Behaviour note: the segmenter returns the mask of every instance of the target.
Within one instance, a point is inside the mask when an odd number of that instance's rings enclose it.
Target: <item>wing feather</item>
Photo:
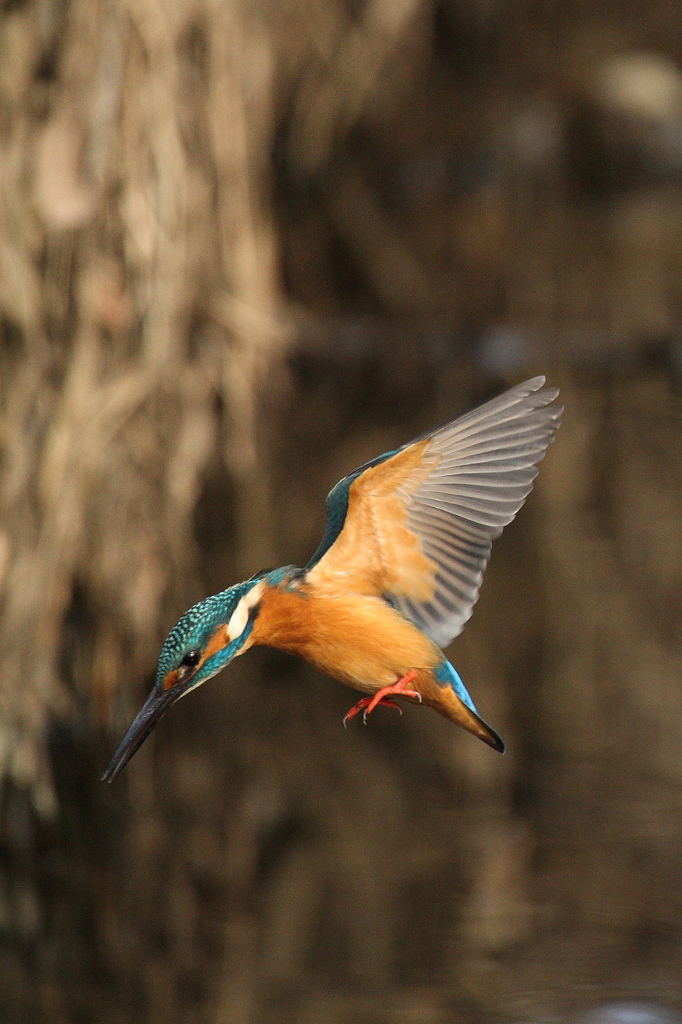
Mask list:
[[[539,463],[556,432],[562,410],[555,402],[558,391],[544,388],[545,377],[537,377],[511,389],[486,404],[406,446],[372,461],[336,485],[327,499],[327,522],[322,543],[306,568],[312,583],[380,596],[443,647],[459,633],[473,611],[493,541],[517,513],[531,489]]]

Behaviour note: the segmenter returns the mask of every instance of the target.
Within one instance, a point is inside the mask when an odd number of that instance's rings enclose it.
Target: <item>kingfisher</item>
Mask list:
[[[266,645],[299,656],[323,672],[365,694],[345,715],[344,726],[361,711],[365,722],[378,705],[401,710],[395,699],[427,705],[503,754],[504,742],[478,713],[466,687],[442,651],[459,633],[472,614],[494,540],[519,511],[532,487],[538,464],[557,431],[562,411],[556,389],[544,388],[545,378],[541,375],[514,387],[463,416],[361,466],[336,484],[327,497],[325,530],[316,551],[303,568],[292,566],[259,572],[246,581],[199,602],[181,617],[163,644],[151,694],[125,734],[101,780],[113,781],[173,703],[205,682],[254,645]]]

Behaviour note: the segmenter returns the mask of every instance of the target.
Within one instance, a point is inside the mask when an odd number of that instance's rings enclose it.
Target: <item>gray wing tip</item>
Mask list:
[[[547,394],[552,396],[547,398],[546,403],[541,407],[543,416],[554,434],[559,426],[564,410],[564,404],[553,404],[560,393],[557,389],[552,389],[541,393],[543,397]]]
[[[524,390],[520,397],[520,401],[529,400],[533,407],[540,408],[549,405],[557,399],[560,393],[558,388],[554,387],[543,388],[539,387],[527,388],[528,381],[526,385],[521,385]],[[544,382],[544,377],[536,379]]]
[[[512,392],[519,392],[522,399],[538,392],[542,393],[537,395],[535,400],[542,398],[543,402],[542,404],[547,405],[554,401],[559,395],[559,389],[555,387],[549,387],[541,391],[546,383],[546,377],[543,375],[539,375],[517,385],[508,390]]]
[[[531,410],[545,409],[559,397],[559,389],[555,387],[544,388],[547,378],[543,375],[538,375],[512,387],[460,418],[465,420],[482,414],[486,415],[499,414],[504,410],[516,410],[516,415],[521,415]],[[562,408],[558,408],[557,416],[561,414]]]
[[[554,422],[557,427],[564,410],[563,404],[554,404],[560,393],[559,388],[551,387],[540,391],[540,387],[534,387],[525,394],[521,400],[522,407],[525,398],[528,409],[542,411],[542,415]],[[539,381],[544,383],[545,377],[538,377],[526,383],[527,385],[534,384]]]

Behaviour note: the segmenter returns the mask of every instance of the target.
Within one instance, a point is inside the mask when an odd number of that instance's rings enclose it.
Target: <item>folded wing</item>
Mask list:
[[[337,484],[327,499],[327,522],[322,542],[307,567],[311,584],[381,597],[443,648],[461,631],[475,604],[493,540],[515,516],[531,489],[537,467],[557,429],[562,409],[556,403],[557,389],[542,389],[546,378],[537,377],[515,387],[482,406],[418,440],[367,464]]]

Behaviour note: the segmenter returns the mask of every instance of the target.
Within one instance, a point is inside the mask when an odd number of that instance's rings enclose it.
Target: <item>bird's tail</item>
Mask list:
[[[442,715],[476,736],[500,753],[504,753],[505,745],[499,736],[479,715],[457,672],[447,659],[443,660],[430,675],[430,680],[425,680],[421,674],[418,687],[424,701]]]

